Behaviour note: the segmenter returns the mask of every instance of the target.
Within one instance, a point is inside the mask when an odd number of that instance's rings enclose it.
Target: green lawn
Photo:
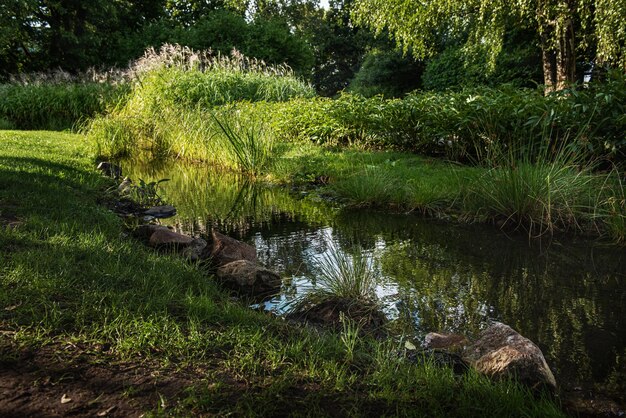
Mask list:
[[[156,415],[294,415],[493,416],[561,416],[558,407],[549,401],[535,399],[530,393],[511,383],[494,384],[472,373],[458,378],[448,368],[408,364],[397,355],[401,344],[390,341],[358,340],[355,353],[350,353],[339,335],[317,331],[248,309],[243,303],[233,300],[215,284],[211,277],[179,259],[158,254],[127,237],[118,218],[98,203],[110,183],[94,170],[94,145],[82,136],[64,133],[0,131],[0,374],[18,366],[21,351],[28,350],[35,354],[59,350],[59,357],[70,345],[75,353],[88,352],[92,361],[105,369],[113,361],[131,362],[154,373],[178,374],[193,367],[194,375],[180,394],[157,404],[139,403],[139,407]],[[135,396],[131,387],[118,394],[125,399]],[[79,376],[66,384],[89,385]],[[85,415],[95,415],[86,405]]]

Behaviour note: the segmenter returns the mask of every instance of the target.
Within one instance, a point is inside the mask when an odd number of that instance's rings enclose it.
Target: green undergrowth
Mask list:
[[[261,61],[247,58],[235,51],[229,56],[215,56],[208,52],[198,52],[179,46],[166,45],[158,52],[149,49],[143,58],[133,64],[135,76],[128,99],[107,114],[94,118],[84,131],[97,142],[100,154],[116,157],[135,155],[143,150],[149,150],[153,155],[209,161],[215,165],[255,173],[269,163],[265,156],[271,154],[272,139],[265,128],[266,116],[249,106],[243,109],[234,107],[235,103],[282,102],[297,98],[310,98],[315,94],[312,87],[296,77],[288,67],[279,65],[267,65]]]
[[[175,46],[160,51],[149,53],[135,64],[137,78],[127,99],[108,113],[94,118],[84,132],[97,144],[99,155],[106,158],[134,157],[148,153],[150,158],[197,162],[212,166],[217,171],[232,171],[259,180],[290,184],[307,183],[324,186],[321,192],[351,206],[364,206],[411,211],[472,222],[491,222],[509,229],[523,229],[531,236],[567,231],[588,235],[605,236],[616,242],[625,242],[626,204],[619,170],[623,167],[625,78],[614,74],[605,82],[544,97],[541,92],[508,87],[467,89],[442,93],[414,92],[401,99],[368,98],[346,93],[335,99],[313,97],[313,91],[286,67],[266,65],[240,56],[220,57]],[[408,152],[420,152],[420,158]]]
[[[536,398],[515,384],[504,382],[495,384],[472,373],[459,377],[446,368],[438,368],[427,362],[421,365],[409,364],[398,357],[399,343],[327,333],[289,324],[233,301],[205,273],[175,257],[156,253],[125,236],[121,221],[98,202],[109,183],[94,170],[93,142],[81,136],[60,133],[0,131],[0,337],[12,347],[28,346],[34,348],[51,343],[98,344],[109,347],[107,355],[141,363],[147,359],[175,365],[192,364],[203,369],[203,377],[185,391],[182,399],[165,402],[167,409],[151,411],[154,416],[199,414],[276,416],[288,414],[315,415],[497,416],[562,416],[552,401]]]
[[[29,84],[13,83],[0,85],[0,129],[37,129],[60,130],[77,128],[89,118],[104,112],[107,107],[112,106],[120,100],[128,91],[128,86],[123,84],[114,85],[109,83],[89,82],[34,82]]]

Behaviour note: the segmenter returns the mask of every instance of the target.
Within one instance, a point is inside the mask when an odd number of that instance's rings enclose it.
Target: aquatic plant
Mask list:
[[[272,163],[274,139],[270,132],[265,126],[262,121],[246,115],[240,111],[232,111],[227,113],[222,112],[220,117],[215,113],[212,114],[214,120],[224,138],[229,146],[229,150],[239,169],[243,172],[255,176],[260,174]]]
[[[371,258],[365,255],[361,249],[357,248],[352,254],[348,254],[342,251],[331,243],[329,247],[329,252],[323,254],[315,265],[322,286],[315,290],[316,293],[326,293],[341,298],[364,299],[375,299],[374,292],[378,277],[373,268]]]
[[[485,218],[499,221],[504,226],[526,229],[530,235],[537,236],[559,230],[573,229],[583,231],[584,225],[593,209],[592,198],[598,177],[593,175],[590,165],[583,165],[578,155],[563,147],[552,150],[546,147],[538,153],[525,148],[514,150],[492,151],[488,159],[491,166],[485,173],[474,180],[465,192],[463,206],[469,217],[481,220]]]
[[[371,258],[366,256],[358,247],[352,254],[348,254],[338,249],[331,243],[329,247],[329,252],[322,255],[315,264],[314,269],[316,271],[319,284],[311,289],[301,297],[294,300],[289,308],[290,316],[301,317],[311,321],[337,326],[342,323],[344,327],[351,327],[357,323],[360,330],[377,330],[385,323],[385,318],[381,311],[375,292],[378,277],[373,268]],[[346,323],[347,319],[355,324]]]

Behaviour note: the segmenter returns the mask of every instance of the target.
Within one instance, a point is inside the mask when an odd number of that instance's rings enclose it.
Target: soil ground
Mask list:
[[[23,349],[15,351],[5,345],[0,363],[0,417],[140,417],[147,411],[167,408],[169,404],[179,398],[185,389],[203,378],[199,371],[160,367],[155,364],[136,362],[120,362],[103,353],[96,354],[97,350],[106,350],[106,347],[87,347],[53,345],[36,350]]]

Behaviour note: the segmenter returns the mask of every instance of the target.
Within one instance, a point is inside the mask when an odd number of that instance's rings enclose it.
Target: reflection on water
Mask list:
[[[133,179],[172,178],[162,186],[165,198],[177,206],[180,215],[173,222],[189,233],[205,233],[212,228],[217,228],[255,245],[261,261],[287,278],[283,293],[266,304],[266,308],[281,312],[287,302],[315,285],[315,260],[335,247],[348,253],[360,248],[373,258],[380,277],[378,292],[395,331],[418,336],[437,330],[476,334],[490,318],[503,321],[537,343],[543,351],[559,382],[565,386],[601,385],[603,391],[624,400],[626,371],[626,271],[623,249],[597,246],[587,241],[570,242],[569,236],[560,242],[530,243],[525,236],[508,237],[490,227],[446,224],[409,215],[397,215],[360,211],[342,211],[310,196],[248,182],[233,176],[177,166],[146,169],[136,164],[127,164],[126,170]]]

